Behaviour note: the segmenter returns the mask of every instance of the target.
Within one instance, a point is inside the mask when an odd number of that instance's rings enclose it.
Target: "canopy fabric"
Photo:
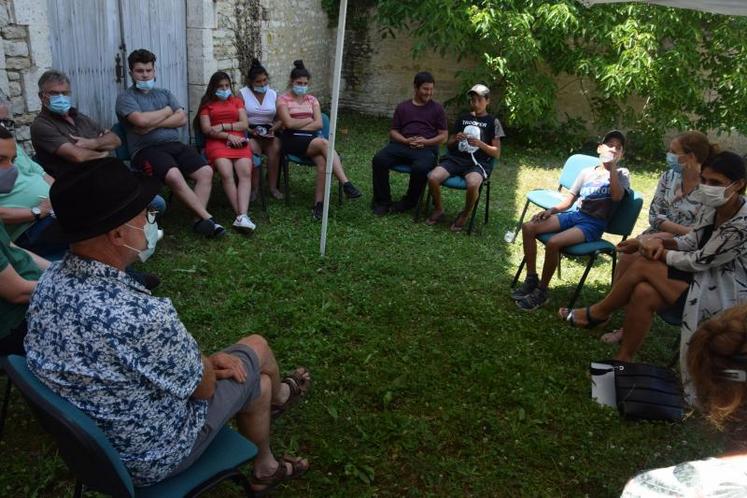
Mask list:
[[[743,0],[581,0],[585,5],[590,6],[596,4],[620,3],[633,1],[672,7],[683,8],[721,14],[740,16],[747,16],[747,1]]]

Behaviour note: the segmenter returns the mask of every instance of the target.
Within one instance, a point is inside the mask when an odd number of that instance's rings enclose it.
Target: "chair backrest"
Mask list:
[[[330,127],[330,120],[329,116],[325,113],[321,114],[323,125],[321,131],[322,135],[325,139],[329,139]]]
[[[115,157],[123,161],[130,161],[130,155],[127,143],[126,133],[121,123],[117,122],[112,126],[111,131],[119,137],[121,141],[121,145],[115,149]]]
[[[25,357],[14,355],[0,358],[0,363],[13,383],[28,401],[44,429],[54,437],[58,445],[62,457],[70,469],[87,488],[105,493],[115,497],[134,497],[134,485],[119,455],[99,428],[87,415],[42,384],[27,367]]]
[[[625,194],[620,202],[616,207],[614,214],[609,221],[605,232],[626,237],[630,235],[638,218],[643,205],[643,199],[640,194],[632,190],[626,190]]]
[[[581,171],[586,168],[595,166],[599,164],[599,157],[590,156],[582,154],[574,154],[567,159],[561,172],[559,184],[562,188],[569,189],[573,184]]]

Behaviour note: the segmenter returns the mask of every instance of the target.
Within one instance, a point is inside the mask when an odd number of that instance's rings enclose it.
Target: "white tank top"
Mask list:
[[[243,87],[240,92],[243,99],[248,119],[249,125],[268,125],[272,124],[276,113],[276,105],[277,93],[269,87],[261,104],[259,102],[253,92],[248,87]]]

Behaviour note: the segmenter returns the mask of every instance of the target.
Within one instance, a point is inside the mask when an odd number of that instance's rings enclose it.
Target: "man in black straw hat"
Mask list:
[[[281,414],[308,391],[311,382],[308,370],[300,367],[281,380],[276,360],[266,341],[259,335],[248,336],[224,350],[207,357],[201,354],[193,337],[186,330],[169,299],[155,297],[123,270],[137,259],[144,260],[153,252],[159,234],[152,214],[145,209],[161,185],[156,178],[132,173],[118,159],[95,160],[55,181],[50,193],[63,235],[70,241],[70,252],[43,274],[30,301],[25,345],[29,368],[43,383],[91,417],[109,438],[137,485],[149,485],[185,470],[204,452],[225,423],[235,416],[240,431],[259,447],[251,484],[256,492],[264,492],[308,470],[307,460],[289,457],[278,460],[272,454],[269,443],[271,416]]]

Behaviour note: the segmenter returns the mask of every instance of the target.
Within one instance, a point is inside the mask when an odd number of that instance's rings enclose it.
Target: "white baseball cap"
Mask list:
[[[468,94],[475,93],[480,96],[484,97],[488,97],[490,93],[490,91],[488,87],[482,84],[476,84],[467,92]]]

